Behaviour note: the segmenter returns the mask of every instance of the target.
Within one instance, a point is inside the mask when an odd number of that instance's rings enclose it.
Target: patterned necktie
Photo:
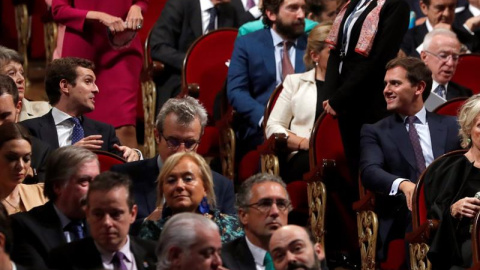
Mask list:
[[[434,93],[443,98],[444,99],[446,99],[446,91],[445,86],[440,84],[441,85],[438,85],[436,89],[435,88]]]
[[[207,27],[206,32],[211,32],[209,31],[215,30],[215,20],[217,16],[217,12],[215,8],[216,7],[211,7],[213,8],[208,9],[208,11],[210,14],[209,23]]]
[[[70,232],[70,235],[73,236],[71,240],[74,241],[82,239],[85,237],[82,224],[81,221],[76,221],[72,220],[65,228],[66,231]]]
[[[84,131],[79,119],[80,118],[74,117],[68,119],[74,124],[72,135],[71,144],[73,145],[84,138]]]
[[[268,252],[265,254],[264,261],[265,270],[275,270],[272,258],[269,252]]]
[[[283,44],[282,63],[282,80],[284,80],[287,75],[292,74],[294,73],[294,69],[292,64],[290,60],[289,51],[289,49],[292,45],[292,43],[288,41],[284,41]]]
[[[247,11],[248,10],[255,6],[255,4],[254,0],[247,0],[246,7]]]
[[[420,143],[419,136],[416,129],[414,125],[414,123],[417,118],[416,116],[409,116],[408,118],[409,132],[408,130],[410,140],[412,144],[415,156],[417,168],[417,178],[418,178],[420,174],[424,171],[426,167],[425,164],[425,158],[424,158],[422,149]],[[412,180],[411,178],[412,182],[416,182],[417,179]]]
[[[124,254],[122,252],[118,251],[119,252],[116,252],[112,260],[112,264],[114,265],[114,270],[128,270],[127,266],[126,266],[124,261],[126,258]]]

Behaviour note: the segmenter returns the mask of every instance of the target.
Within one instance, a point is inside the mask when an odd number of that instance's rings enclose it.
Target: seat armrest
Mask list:
[[[405,235],[405,239],[410,243],[428,243],[437,229],[440,221],[435,219],[429,219],[411,232],[410,232]]]

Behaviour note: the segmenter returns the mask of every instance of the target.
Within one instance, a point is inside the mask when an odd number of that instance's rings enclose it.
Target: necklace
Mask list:
[[[1,201],[3,201],[7,203],[10,207],[14,209],[15,212],[14,213],[22,212],[21,211],[19,204],[18,206],[13,205],[10,201],[9,202],[6,198]]]

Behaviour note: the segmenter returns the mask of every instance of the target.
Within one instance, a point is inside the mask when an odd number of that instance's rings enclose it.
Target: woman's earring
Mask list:
[[[315,62],[315,66],[318,66],[318,62],[316,60]]]
[[[210,212],[210,207],[208,203],[207,197],[205,196],[200,203],[199,207],[199,211],[201,214],[205,214]]]

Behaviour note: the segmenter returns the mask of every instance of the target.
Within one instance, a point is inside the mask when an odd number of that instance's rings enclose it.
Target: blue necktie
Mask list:
[[[71,240],[73,241],[82,239],[85,237],[82,224],[81,221],[71,221],[65,228],[66,231],[70,232],[71,236],[73,236]]]
[[[211,7],[213,8],[208,9],[209,14],[210,12],[210,17],[208,26],[207,27],[207,31],[205,32],[211,32],[209,31],[215,30],[215,20],[217,16],[217,12],[215,8],[216,7]]]
[[[434,93],[443,98],[446,99],[446,91],[445,86],[440,84],[441,85],[438,85],[436,89],[435,88]]]
[[[72,135],[71,144],[73,145],[84,138],[84,131],[79,119],[80,118],[73,117],[69,119],[74,125]]]

